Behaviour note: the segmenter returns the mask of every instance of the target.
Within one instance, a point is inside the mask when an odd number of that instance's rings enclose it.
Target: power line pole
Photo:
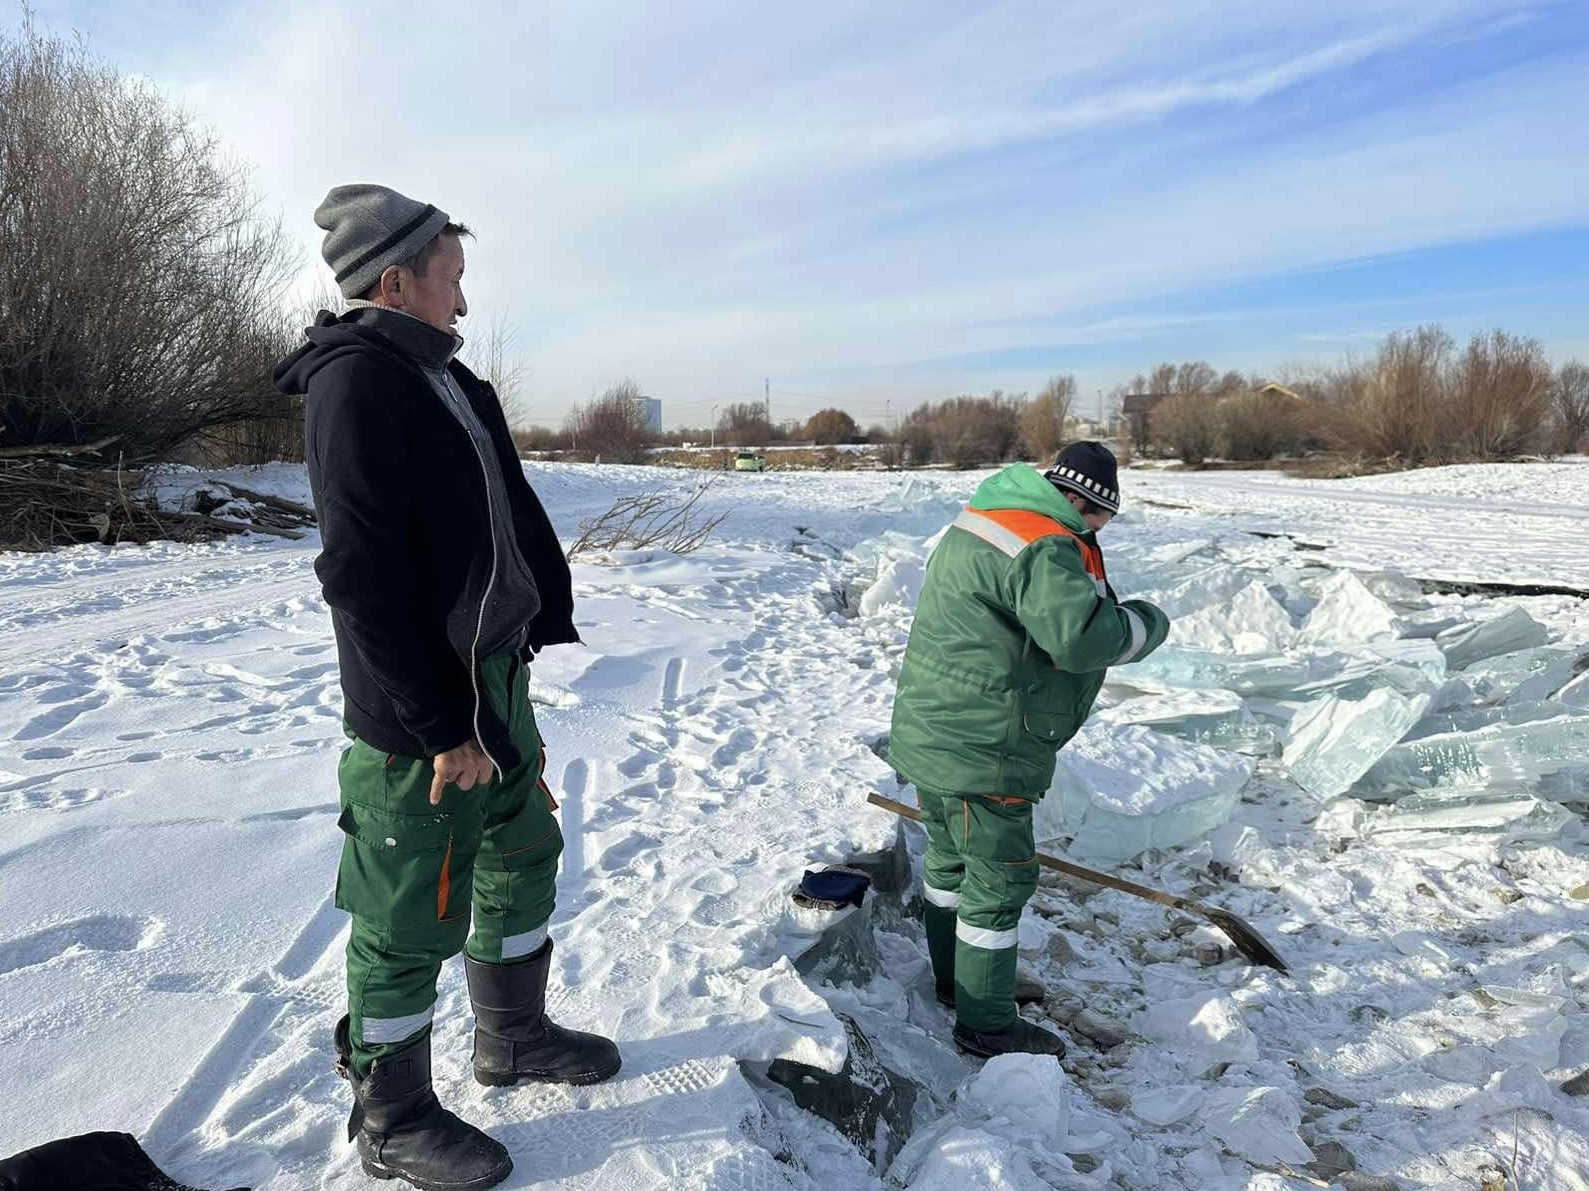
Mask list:
[[[773,425],[770,407],[770,378],[764,378],[764,411],[769,424],[769,431]]]

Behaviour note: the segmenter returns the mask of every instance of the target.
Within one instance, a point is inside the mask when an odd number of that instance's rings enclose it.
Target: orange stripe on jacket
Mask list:
[[[1042,514],[1027,510],[1011,509],[984,510],[968,507],[966,511],[973,515],[985,518],[1015,534],[1028,544],[1046,536],[1067,536],[1075,540],[1082,554],[1086,571],[1096,579],[1107,579],[1101,552],[1059,521]]]

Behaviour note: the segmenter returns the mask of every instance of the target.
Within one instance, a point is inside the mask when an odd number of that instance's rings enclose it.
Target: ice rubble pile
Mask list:
[[[1174,618],[1168,643],[1143,663],[1113,668],[1096,714],[1059,757],[1053,785],[1037,814],[1039,840],[1095,862],[1118,863],[1149,849],[1182,845],[1229,820],[1254,773],[1288,778],[1321,805],[1347,794],[1384,805],[1373,830],[1411,840],[1439,830],[1492,828],[1543,836],[1566,821],[1559,802],[1589,801],[1589,648],[1550,643],[1546,629],[1520,606],[1497,610],[1478,598],[1445,597],[1435,603],[1406,575],[1295,566],[1295,554],[1233,554],[1224,542],[1203,539],[1140,545],[1124,538],[1110,552],[1116,589],[1153,600]],[[934,539],[890,532],[865,544],[860,560],[869,573],[853,607],[858,616],[879,626],[900,622],[919,597]]]

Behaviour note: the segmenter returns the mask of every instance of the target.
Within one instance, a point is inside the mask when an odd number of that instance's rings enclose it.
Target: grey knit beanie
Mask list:
[[[448,214],[432,205],[417,202],[389,188],[375,184],[361,183],[333,187],[315,212],[315,223],[326,231],[321,252],[345,298],[359,298],[374,285],[386,267],[411,260],[435,238],[450,220]]]

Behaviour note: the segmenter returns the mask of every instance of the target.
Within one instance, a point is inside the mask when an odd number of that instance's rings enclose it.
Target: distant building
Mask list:
[[[662,403],[660,399],[644,396],[635,399],[638,406],[643,410],[647,429],[652,434],[660,435],[662,431]]]

